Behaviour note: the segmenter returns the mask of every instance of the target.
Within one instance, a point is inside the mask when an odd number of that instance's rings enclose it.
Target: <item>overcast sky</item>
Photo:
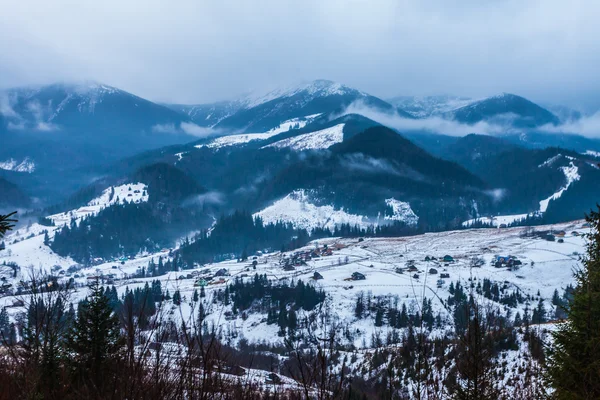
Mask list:
[[[594,0],[314,0],[289,1],[283,0],[146,0],[142,1],[120,0],[0,0],[0,87],[63,81],[95,80],[119,87],[155,101],[191,103],[226,99],[251,90],[303,80],[322,78],[338,81],[384,98],[399,95],[457,94],[477,97],[502,92],[517,93],[538,101],[600,106],[600,1]]]

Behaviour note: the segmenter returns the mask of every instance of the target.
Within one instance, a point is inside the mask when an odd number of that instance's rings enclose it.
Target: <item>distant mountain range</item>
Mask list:
[[[544,128],[558,126],[562,119],[545,108],[517,95],[507,94],[476,100],[454,96],[399,97],[386,101],[340,83],[318,80],[231,101],[200,105],[157,104],[104,84],[57,84],[34,88],[10,89],[3,94],[0,118],[0,136],[7,144],[0,149],[0,175],[42,203],[79,202],[153,164],[152,175],[168,175],[181,186],[196,187],[194,196],[204,196],[224,211],[240,208],[255,212],[294,192],[304,191],[303,200],[340,208],[370,220],[389,211],[390,204],[408,204],[424,226],[441,229],[485,213],[527,213],[537,211],[539,201],[559,191],[565,184],[564,168],[576,167],[580,177],[567,191],[587,183],[596,173],[587,151],[600,152],[600,141],[572,134],[545,133]],[[466,126],[476,134],[482,123],[499,127],[495,136],[469,135],[463,138],[443,135],[435,130],[419,128],[418,120],[432,117]],[[386,122],[400,119],[414,122],[415,129],[396,131],[385,127]],[[552,172],[532,168],[559,153],[563,157]],[[172,198],[163,193],[166,203],[183,201],[193,194],[185,192]],[[166,165],[182,171],[194,181],[185,181],[171,170],[161,170]],[[489,193],[497,189],[505,190],[501,201]],[[583,204],[591,194],[581,192]],[[372,113],[381,117],[376,120],[368,118]],[[542,150],[548,147],[561,147],[554,150]],[[135,174],[135,180],[147,179]]]

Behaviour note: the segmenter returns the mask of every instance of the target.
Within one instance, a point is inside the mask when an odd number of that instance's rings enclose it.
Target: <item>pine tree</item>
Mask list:
[[[205,289],[204,286],[201,286],[200,293],[200,298],[202,298],[206,297]]]
[[[458,374],[458,384],[452,398],[459,400],[494,400],[502,398],[499,389],[495,387],[494,370],[496,366],[493,357],[493,340],[491,336],[491,330],[479,309],[478,305],[472,298],[466,303],[467,307],[463,311],[467,320],[467,327],[460,336],[457,347],[456,366]]]
[[[112,363],[117,357],[123,345],[118,319],[110,306],[109,298],[104,295],[103,290],[97,281],[90,285],[90,293],[84,302],[80,303],[77,316],[67,338],[67,347],[73,356],[72,360],[74,373],[85,381],[90,381],[96,388],[100,388],[105,381],[106,376],[110,371]]]
[[[173,304],[179,306],[181,303],[181,295],[179,290],[176,290],[173,295]]]
[[[555,390],[555,399],[600,399],[600,247],[600,205],[597,211],[592,211],[587,218],[592,227],[592,231],[589,235],[586,254],[583,260],[583,268],[575,273],[576,286],[567,311],[567,319],[565,323],[559,324],[557,330],[553,333],[554,341],[549,353],[548,368],[548,374],[549,382]]]
[[[202,302],[199,303],[198,311],[196,329],[198,333],[199,334],[207,314],[206,313]]]
[[[198,302],[199,300],[199,294],[197,289],[195,289],[193,293],[193,302]]]
[[[288,316],[288,325],[290,332],[292,332],[296,330],[298,325],[297,315],[295,310],[292,308],[289,313]]]
[[[10,327],[10,323],[8,313],[5,308],[0,309],[0,345],[5,343],[9,341]]]
[[[0,215],[0,238],[4,237],[5,234],[14,227],[14,222],[15,224],[16,220],[11,218],[12,216],[16,214],[16,212],[14,212],[7,215]]]

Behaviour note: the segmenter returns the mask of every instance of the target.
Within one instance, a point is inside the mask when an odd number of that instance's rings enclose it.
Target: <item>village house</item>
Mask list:
[[[354,272],[352,275],[352,280],[365,280],[366,278],[364,274],[358,272]]]

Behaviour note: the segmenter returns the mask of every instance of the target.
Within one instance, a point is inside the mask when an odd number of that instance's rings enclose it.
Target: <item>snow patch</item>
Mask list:
[[[17,172],[32,173],[35,171],[36,167],[35,163],[27,157],[20,162],[12,158],[3,162],[0,162],[0,169]]]
[[[104,190],[102,195],[90,201],[86,206],[73,210],[48,216],[48,218],[52,220],[56,226],[63,226],[71,223],[72,220],[77,221],[89,216],[97,214],[105,208],[115,204],[119,204],[147,202],[149,197],[147,193],[147,188],[145,184],[141,183],[134,183],[117,186],[112,186]]]
[[[279,221],[288,222],[298,229],[307,229],[309,232],[318,227],[333,229],[337,225],[344,223],[348,223],[353,226],[358,225],[362,227],[368,226],[369,222],[367,218],[360,215],[350,214],[341,209],[337,210],[332,206],[328,205],[322,206],[318,206],[310,202],[307,191],[301,189],[294,191],[283,198],[277,201],[272,205],[255,214],[254,217],[260,217],[264,223],[275,223]]]
[[[491,217],[481,217],[473,219],[468,220],[462,223],[462,227],[468,227],[476,223],[481,223],[488,224],[494,227],[499,227],[502,225],[509,225],[512,223],[519,221],[533,215],[531,214],[518,214],[516,215],[493,216]]]
[[[592,157],[600,158],[600,152],[589,150],[588,150],[583,154],[587,155],[594,156]]]
[[[392,208],[393,212],[392,216],[385,215],[384,219],[387,220],[397,221],[401,221],[409,225],[417,225],[419,218],[414,212],[411,208],[409,203],[400,201],[393,198],[390,198],[385,200],[386,205]]]
[[[558,154],[554,156],[543,162],[542,164],[538,165],[538,168],[541,168],[545,166],[550,166],[562,156],[561,154]]]
[[[292,129],[299,129],[304,127],[309,122],[321,114],[315,114],[300,118],[295,118],[285,121],[276,127],[264,133],[252,133],[233,135],[224,136],[214,139],[208,143],[194,146],[197,148],[207,147],[208,148],[218,149],[224,147],[244,144],[258,140],[265,140],[269,138]]]
[[[560,190],[549,197],[539,202],[540,206],[540,212],[546,212],[550,201],[555,200],[561,197],[562,195],[569,187],[574,181],[577,181],[581,178],[578,172],[578,167],[571,161],[567,167],[560,167],[564,174],[567,180],[567,183]]]
[[[266,146],[262,148],[274,147],[275,148],[290,148],[296,151],[300,151],[312,149],[325,149],[337,143],[341,143],[343,140],[343,129],[345,124],[339,124],[332,127],[317,131],[281,140]]]

